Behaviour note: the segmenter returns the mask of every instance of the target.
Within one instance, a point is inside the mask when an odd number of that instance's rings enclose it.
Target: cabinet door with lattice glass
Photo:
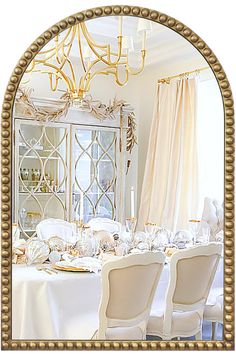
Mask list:
[[[69,203],[69,179],[68,172],[69,150],[70,145],[69,142],[70,137],[69,130],[69,125],[58,123],[47,123],[41,124],[38,122],[28,120],[16,119],[15,122],[15,184],[14,203],[15,207],[14,214],[15,221],[18,225],[23,237],[28,238],[36,235],[36,227],[39,222],[46,218],[51,218],[68,219],[69,215],[68,205]]]
[[[85,127],[74,126],[72,129],[72,149],[73,153],[72,164],[72,219],[76,220],[83,219],[84,222],[88,222],[92,217],[100,217],[112,219],[116,219],[118,216],[117,208],[119,196],[119,184],[120,180],[119,173],[119,140],[120,132],[118,128]]]

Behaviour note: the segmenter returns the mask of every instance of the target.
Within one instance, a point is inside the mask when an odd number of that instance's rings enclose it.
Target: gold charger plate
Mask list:
[[[68,265],[68,267],[56,265],[51,266],[55,269],[60,270],[66,271],[81,272],[89,272],[89,271],[83,268],[69,267]]]

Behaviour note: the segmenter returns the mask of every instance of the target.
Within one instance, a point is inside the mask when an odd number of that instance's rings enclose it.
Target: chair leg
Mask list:
[[[195,335],[195,339],[198,340],[202,340],[202,330],[201,330]]]
[[[215,340],[216,339],[218,323],[216,322],[212,322],[212,338],[210,339]]]

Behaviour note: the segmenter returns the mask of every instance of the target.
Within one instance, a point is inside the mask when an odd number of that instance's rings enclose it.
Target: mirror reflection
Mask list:
[[[188,41],[167,27],[141,18],[114,16],[86,21],[71,27],[55,37],[37,54],[27,69],[20,84],[14,105],[13,192],[13,285],[13,339],[35,340],[91,339],[122,340],[197,340],[222,339],[223,323],[223,242],[224,115],[221,94],[213,73],[204,58]]]

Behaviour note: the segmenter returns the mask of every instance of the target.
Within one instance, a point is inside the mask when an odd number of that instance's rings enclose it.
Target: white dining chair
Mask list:
[[[75,225],[68,222],[64,220],[51,218],[49,218],[40,222],[36,227],[36,231],[37,235],[40,240],[47,240],[54,236],[60,237],[60,238],[66,242],[73,242],[73,241],[75,237]]]
[[[196,339],[202,340],[202,325],[204,308],[215,274],[221,256],[222,244],[216,243],[210,243],[212,244],[196,246],[188,249],[178,251],[172,255],[170,262],[170,276],[166,296],[164,309],[152,309],[147,327],[147,334],[158,336],[165,340],[169,340],[175,338],[195,336]]]
[[[204,313],[204,317],[203,315],[204,320],[209,321],[212,323],[212,338],[210,339],[215,340],[216,338],[217,332],[217,328],[218,324],[223,324],[223,306],[224,298],[223,294],[217,296],[215,304],[209,305],[208,304],[205,306]]]
[[[146,326],[156,288],[164,265],[165,255],[161,252],[145,252],[147,253],[128,255],[105,263],[102,269],[102,294],[99,311],[99,328],[92,339],[107,340],[142,340],[146,339]]]
[[[94,218],[89,221],[88,224],[93,231],[107,231],[113,234],[116,233],[120,233],[122,229],[122,225],[120,222],[116,221],[106,218],[102,218],[96,217],[98,218]]]

